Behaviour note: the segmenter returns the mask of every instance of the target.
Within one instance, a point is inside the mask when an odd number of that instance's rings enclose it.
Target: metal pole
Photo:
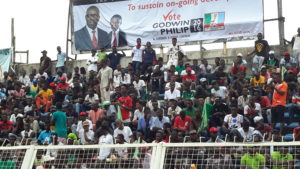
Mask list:
[[[65,72],[66,72],[68,68],[67,65],[70,65],[68,64],[69,60],[69,38],[70,22],[71,13],[72,5],[72,0],[70,0],[69,3],[68,15],[67,22],[67,28],[66,43],[66,59]]]
[[[284,41],[284,19],[282,11],[282,0],[277,0],[278,12],[278,17],[279,21],[278,19],[279,33],[279,38],[281,51],[285,50]]]
[[[225,40],[223,43],[223,56],[226,57],[227,57],[227,42]]]
[[[12,63],[15,64],[15,46],[16,48],[15,42],[15,38],[16,40],[14,33],[14,18],[12,18],[11,21],[11,46],[13,51],[12,52]]]
[[[26,62],[28,65],[29,61],[29,50],[27,50],[27,60]]]
[[[202,61],[203,57],[203,41],[201,39],[200,44],[200,58]]]

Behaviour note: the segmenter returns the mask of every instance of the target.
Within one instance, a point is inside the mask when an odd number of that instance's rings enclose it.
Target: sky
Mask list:
[[[30,63],[38,63],[42,50],[47,50],[50,58],[54,60],[56,59],[56,46],[61,46],[64,52],[66,48],[67,18],[68,14],[69,0],[2,0],[0,7],[0,21],[1,25],[0,34],[0,49],[5,48],[9,48],[11,45],[11,18],[14,18],[15,22],[16,50],[19,51],[29,50],[30,55],[29,60]],[[300,0],[283,0],[283,15],[285,18],[285,37],[289,40],[296,34],[297,29],[300,25],[299,13],[298,12],[300,4]],[[278,22],[276,21],[265,23],[265,39],[269,41],[269,44],[274,45],[279,43],[278,32]],[[277,0],[264,0],[264,15],[265,19],[276,18],[277,16]],[[228,48],[253,46],[253,41],[242,41],[238,42],[234,42],[228,43]],[[210,44],[203,47],[210,49],[221,48],[223,44]],[[26,62],[26,55],[16,54],[17,61]],[[186,48],[186,50],[199,50],[199,46]],[[84,59],[86,55],[79,55],[77,59]]]

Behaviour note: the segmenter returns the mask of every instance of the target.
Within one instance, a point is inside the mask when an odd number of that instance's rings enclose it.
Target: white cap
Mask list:
[[[270,56],[271,54],[275,54],[276,53],[272,50],[270,51],[269,52]]]
[[[17,114],[16,118],[23,118],[24,116],[23,115],[19,113],[20,114]]]
[[[238,53],[237,56],[243,57],[243,54],[242,53]]]
[[[201,77],[200,82],[206,82],[208,80],[206,78],[202,78]]]
[[[257,117],[254,117],[254,122],[256,123],[261,120],[263,120],[263,117],[259,116],[255,116]]]

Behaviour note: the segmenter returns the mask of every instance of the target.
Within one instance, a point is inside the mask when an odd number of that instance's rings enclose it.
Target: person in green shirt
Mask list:
[[[248,152],[242,156],[241,161],[241,169],[249,169],[247,168],[256,169],[263,169],[265,166],[266,161],[265,156],[259,153],[258,154],[257,148],[259,147],[248,147]]]
[[[279,150],[272,153],[272,169],[284,169],[288,168],[293,167],[294,164],[293,155],[288,152],[288,147],[281,147],[277,149]]]
[[[185,104],[186,106],[187,107],[182,110],[186,113],[186,116],[190,116],[192,118],[196,117],[195,116],[195,108],[193,106],[193,101],[191,99],[187,99],[189,100],[186,100]]]
[[[175,68],[176,72],[178,72],[179,76],[184,69],[185,71],[185,68],[183,64],[183,61],[181,60],[179,60],[179,62],[177,66]]]
[[[206,103],[206,116],[207,117],[203,117],[203,115],[202,113],[202,117],[207,119],[209,119],[211,117],[212,113],[212,111],[213,105],[209,103]],[[201,111],[199,112],[203,112],[204,102],[205,104],[205,99],[203,98],[199,98],[198,101],[198,106],[197,108]]]
[[[66,142],[67,134],[67,128],[66,124],[67,122],[67,118],[66,113],[62,111],[62,103],[57,101],[56,106],[57,111],[53,113],[52,117],[53,123],[55,127],[55,132],[56,132],[58,137],[58,141],[64,143]]]
[[[98,58],[98,62],[100,63],[103,59],[107,58],[106,51],[105,53],[105,48],[100,49],[100,52],[97,54]]]
[[[195,90],[191,90],[190,87],[191,89],[190,85],[185,84],[183,87],[184,91],[182,93],[182,98],[187,99],[193,99],[196,92]]]

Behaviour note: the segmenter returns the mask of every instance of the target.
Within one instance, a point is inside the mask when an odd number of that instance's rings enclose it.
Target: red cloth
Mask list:
[[[240,71],[245,71],[246,68],[244,66],[240,66],[237,68],[233,66],[231,68],[232,73],[235,74],[239,72]]]
[[[181,78],[184,80],[191,80],[196,81],[197,79],[195,74],[190,74],[192,75],[185,75]]]
[[[300,141],[300,127],[296,127],[295,129],[294,127],[293,134],[295,138],[295,141]],[[297,135],[297,133],[298,133],[298,134]]]
[[[129,96],[125,97],[121,97],[117,100],[121,102],[124,107],[132,108],[133,104],[132,102],[132,98]],[[125,120],[126,120],[130,118],[130,111],[127,110],[121,107],[120,108],[122,116],[122,119]]]
[[[190,116],[186,116],[184,120],[182,120],[180,116],[177,116],[175,119],[174,124],[174,128],[180,128],[178,127],[185,128],[185,131],[188,131],[190,126],[191,118]]]
[[[8,121],[3,122],[5,121],[0,121],[0,130],[9,130],[13,128],[13,123],[11,121],[7,120]]]
[[[69,87],[69,84],[68,83],[62,84],[63,83],[59,83],[56,88],[57,90],[60,89],[65,89]]]
[[[261,108],[270,107],[271,105],[270,101],[266,96],[262,96],[262,99],[260,101],[256,100],[256,103],[259,103],[261,106]]]

